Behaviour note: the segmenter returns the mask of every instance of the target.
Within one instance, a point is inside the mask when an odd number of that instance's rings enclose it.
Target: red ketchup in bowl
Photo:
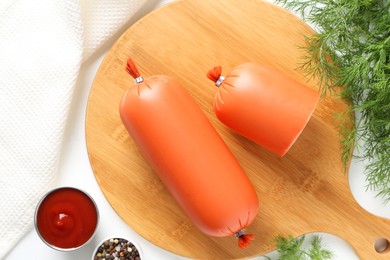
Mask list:
[[[54,248],[60,250],[71,250],[76,249],[87,243],[94,235],[98,222],[98,210],[96,205],[92,198],[84,192],[75,188],[64,187],[53,190],[43,197],[37,207],[35,214],[35,226],[38,234],[45,243]]]

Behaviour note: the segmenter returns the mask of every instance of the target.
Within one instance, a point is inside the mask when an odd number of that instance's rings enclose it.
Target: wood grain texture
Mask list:
[[[390,221],[369,214],[356,203],[349,189],[347,176],[340,161],[339,141],[334,114],[343,111],[347,104],[331,96],[323,97],[306,128],[288,153],[281,158],[269,152],[250,141],[232,132],[218,121],[212,110],[213,98],[216,90],[213,83],[206,78],[207,71],[216,65],[222,65],[225,72],[244,62],[257,62],[276,68],[295,79],[312,87],[316,87],[313,81],[307,82],[301,70],[297,70],[303,54],[297,46],[305,45],[303,36],[312,34],[311,29],[292,14],[271,4],[257,0],[236,1],[230,0],[181,0],[163,7],[147,15],[127,30],[118,40],[106,56],[98,71],[89,97],[86,120],[86,135],[89,157],[97,181],[108,201],[125,222],[150,242],[177,254],[197,259],[227,259],[251,257],[264,254],[274,249],[271,240],[277,235],[299,235],[319,231],[334,234],[348,241],[362,259],[384,259],[390,255],[375,253],[374,242],[379,237],[390,238]],[[204,235],[193,226],[140,154],[138,149],[122,124],[119,115],[119,102],[126,89],[133,85],[133,81],[124,69],[127,57],[133,57],[143,77],[160,74],[175,76],[183,83],[226,142],[255,186],[260,202],[258,216],[247,231],[256,235],[256,239],[248,249],[242,250],[238,248],[236,238],[215,238]]]

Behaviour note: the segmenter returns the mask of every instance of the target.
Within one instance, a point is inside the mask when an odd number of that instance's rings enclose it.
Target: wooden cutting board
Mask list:
[[[312,30],[295,16],[282,9],[271,4],[257,0],[181,0],[163,7],[147,15],[131,27],[121,36],[108,53],[97,73],[89,98],[86,120],[86,135],[89,157],[96,179],[108,201],[127,224],[149,241],[167,250],[183,256],[199,259],[226,259],[250,257],[264,254],[274,249],[271,240],[278,235],[291,235],[295,236],[318,231],[334,234],[348,241],[362,259],[384,259],[390,257],[387,253],[379,254],[373,249],[376,238],[390,239],[390,221],[369,214],[356,203],[349,190],[348,177],[344,172],[340,157],[338,132],[334,114],[346,110],[346,104],[330,95],[323,97],[306,128],[288,153],[282,159],[239,135],[233,133],[218,121],[212,110],[213,97],[216,90],[213,83],[206,78],[207,71],[216,65],[222,65],[225,73],[235,66],[248,61],[264,64],[275,68],[297,80],[315,88],[314,81],[307,82],[302,71],[296,69],[302,61],[303,51],[297,47],[305,44],[303,36],[312,34]],[[216,238],[205,236],[193,226],[140,154],[138,149],[122,124],[118,112],[119,101],[127,88],[133,86],[133,80],[124,70],[127,57],[132,57],[145,77],[158,74],[176,76],[185,86],[226,142],[255,186],[260,200],[258,216],[246,231],[255,234],[256,238],[248,249],[242,250],[238,248],[236,239],[232,237]]]

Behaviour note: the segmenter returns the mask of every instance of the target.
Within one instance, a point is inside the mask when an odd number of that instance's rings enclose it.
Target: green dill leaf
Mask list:
[[[273,244],[274,242],[277,248],[278,255],[278,260],[327,260],[333,258],[333,253],[328,250],[323,248],[322,242],[320,236],[316,235],[312,236],[312,240],[308,249],[303,249],[303,244],[306,238],[303,236],[296,238],[290,235],[286,237],[282,236],[278,236],[274,239]],[[264,256],[266,259],[271,260],[271,258],[267,256]]]
[[[278,236],[276,239],[277,247],[278,247],[277,252],[279,253],[280,257],[281,260],[299,260],[303,258],[304,254],[303,250],[301,248],[302,244],[304,240],[304,236],[300,238],[294,239],[291,235],[287,237]]]
[[[322,260],[331,259],[333,256],[332,252],[328,250],[322,248],[321,242],[321,238],[317,235],[315,236],[314,236],[311,243],[311,247],[308,253],[310,259],[313,260]]]
[[[367,189],[375,190],[379,196],[386,202],[390,201],[390,67],[390,0],[337,0],[277,0],[276,2],[301,16],[303,20],[313,25],[317,32],[309,36],[305,36],[306,45],[301,47],[304,53],[303,62],[299,67],[309,79],[318,79],[319,90],[323,95],[329,92],[333,93],[338,86],[344,87],[339,97],[352,100],[352,107],[335,117],[339,125],[340,146],[342,155],[341,159],[346,167],[353,154],[353,148],[362,150],[357,157],[368,162],[365,169],[367,185]],[[361,117],[352,125],[353,120],[348,115],[358,113]],[[359,143],[364,143],[363,147],[359,147]]]

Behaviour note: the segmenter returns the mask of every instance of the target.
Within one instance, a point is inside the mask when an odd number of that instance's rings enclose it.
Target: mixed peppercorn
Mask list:
[[[137,248],[132,243],[125,239],[117,238],[112,238],[103,242],[98,248],[94,255],[94,260],[131,260],[141,260],[140,254]]]

